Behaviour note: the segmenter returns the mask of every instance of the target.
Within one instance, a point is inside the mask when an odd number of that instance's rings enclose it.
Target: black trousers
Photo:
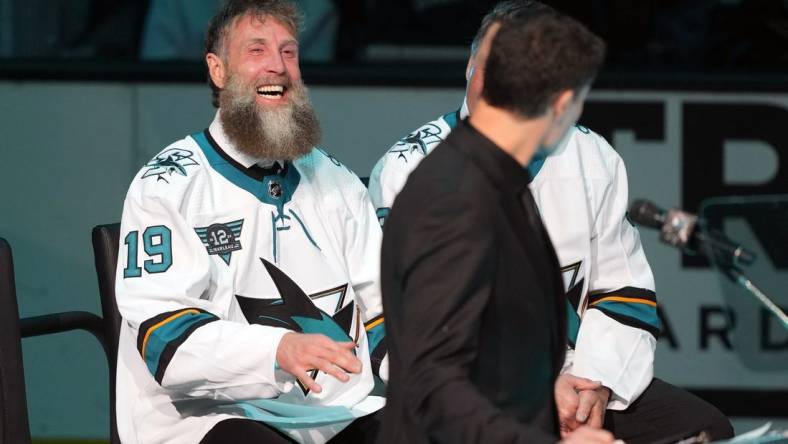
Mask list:
[[[603,427],[612,432],[617,438],[622,439],[628,444],[649,443],[672,443],[704,430],[714,441],[733,437],[733,429],[729,421],[717,408],[703,400],[681,389],[656,378],[655,377],[642,395],[624,411],[607,411]]]
[[[199,443],[202,444],[224,444],[228,443],[239,444],[253,443],[258,444],[291,444],[295,442],[279,431],[260,422],[239,418],[221,421],[212,428]],[[382,416],[382,410],[374,414],[363,417],[356,420],[328,442],[331,444],[360,444],[373,443],[377,434]]]
[[[637,444],[672,443],[705,430],[714,441],[733,437],[733,430],[729,421],[716,407],[681,389],[655,378],[641,396],[624,411],[607,411],[603,427],[611,431],[617,438],[622,439],[628,444]],[[201,444],[246,443],[256,443],[289,444],[294,443],[288,437],[262,423],[244,419],[230,419],[219,423],[202,439]],[[371,443],[375,440],[382,416],[382,410],[374,414],[358,419],[332,439],[329,443],[340,444]]]

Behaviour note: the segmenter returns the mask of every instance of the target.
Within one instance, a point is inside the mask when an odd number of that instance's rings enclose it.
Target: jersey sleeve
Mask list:
[[[615,410],[625,410],[647,387],[653,376],[654,351],[661,324],[657,315],[653,276],[641,244],[638,231],[627,219],[628,186],[626,170],[622,160],[602,138],[597,141],[612,153],[610,165],[611,179],[601,196],[601,202],[592,233],[589,293],[586,310],[583,312],[571,364],[566,370],[571,374],[599,381],[612,390],[609,408]]]
[[[351,284],[359,302],[361,313],[369,344],[370,359],[373,369],[373,373],[381,377],[384,381],[388,379],[387,350],[385,335],[385,328],[380,287],[380,251],[382,239],[382,232],[366,190],[362,190],[357,201],[351,210],[346,229],[345,256],[347,261]]]
[[[146,197],[130,193],[125,202],[121,226],[118,267],[116,277],[116,296],[119,310],[127,327],[131,329],[139,355],[155,381],[163,387],[186,396],[229,400],[272,397],[279,394],[274,374],[276,353],[281,337],[289,330],[257,325],[249,325],[227,320],[227,313],[211,300],[212,288],[209,259],[200,240],[172,203],[161,197]]]
[[[383,225],[397,195],[403,188],[407,180],[410,170],[401,168],[389,158],[390,154],[387,152],[376,164],[371,173],[369,183],[369,195],[375,210],[376,215],[380,225]]]

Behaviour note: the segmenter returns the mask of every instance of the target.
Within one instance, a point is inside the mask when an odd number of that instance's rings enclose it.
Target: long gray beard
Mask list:
[[[231,76],[220,96],[220,120],[229,139],[240,151],[262,160],[294,160],[308,154],[319,142],[321,135],[318,119],[309,101],[306,87],[299,81],[287,85],[290,102],[284,105],[267,108],[257,105],[254,87],[241,85]]]

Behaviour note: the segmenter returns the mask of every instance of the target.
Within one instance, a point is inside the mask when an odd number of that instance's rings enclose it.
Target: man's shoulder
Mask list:
[[[394,143],[378,161],[375,166],[375,170],[379,171],[383,177],[387,173],[398,174],[396,173],[406,174],[414,170],[421,161],[448,136],[456,123],[452,120],[454,113],[450,113],[426,123]]]
[[[323,148],[315,146],[310,153],[292,162],[301,176],[301,180],[309,184],[310,188],[321,195],[321,198],[327,198],[331,196],[359,196],[366,193],[366,189],[358,176],[338,159]]]
[[[202,150],[192,134],[167,146],[145,163],[135,175],[130,185],[128,195],[136,197],[157,197],[169,200],[177,199],[186,192],[196,178],[202,174],[208,163]]]
[[[579,124],[576,124],[573,130],[575,139],[580,149],[593,153],[606,161],[610,159],[616,159],[621,158],[605,137],[597,133],[591,129]]]
[[[618,163],[622,161],[620,156],[605,138],[592,130],[581,125],[576,125],[567,140],[566,146],[559,149],[548,157],[548,167],[542,169],[539,174],[545,177],[552,176],[557,177],[582,176],[587,179],[608,180],[614,176]]]

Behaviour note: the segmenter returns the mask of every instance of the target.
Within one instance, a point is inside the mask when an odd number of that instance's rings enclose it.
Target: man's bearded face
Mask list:
[[[220,120],[229,139],[239,150],[256,158],[268,160],[293,160],[308,154],[320,140],[320,129],[318,120],[309,100],[307,90],[300,79],[294,81],[286,74],[255,79],[245,84],[238,74],[229,69],[226,84],[220,95]],[[286,99],[284,103],[266,104],[264,100],[257,100],[258,95]]]

